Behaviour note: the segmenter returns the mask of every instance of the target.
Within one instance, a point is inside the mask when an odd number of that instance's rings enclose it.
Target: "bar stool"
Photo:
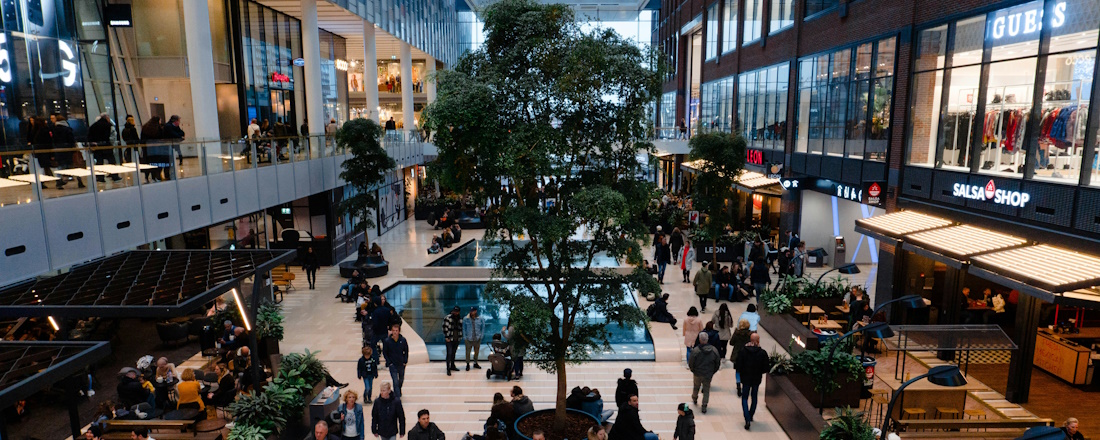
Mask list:
[[[902,413],[902,419],[918,419],[922,420],[927,418],[927,414],[925,409],[921,408],[903,408]]]
[[[961,414],[957,408],[951,407],[937,407],[935,417],[937,419],[961,419]]]
[[[966,419],[981,420],[988,420],[988,414],[984,411],[980,409],[965,409],[964,412]],[[986,428],[981,428],[982,431],[986,431]]]
[[[888,398],[884,395],[872,395],[871,401],[877,409],[878,416],[875,420],[873,426],[882,426],[883,417],[885,416],[885,408],[888,406],[889,402]]]

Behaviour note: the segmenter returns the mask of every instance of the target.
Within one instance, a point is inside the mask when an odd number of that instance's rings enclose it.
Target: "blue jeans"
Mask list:
[[[394,394],[399,398],[401,395],[401,387],[402,387],[405,375],[405,370],[404,366],[399,366],[395,364],[391,364],[389,367],[389,371],[391,376]]]
[[[350,299],[348,296],[353,285],[349,282],[350,283],[343,284],[340,288],[338,295],[342,296],[346,299],[344,300]]]
[[[1049,165],[1049,161],[1048,152],[1040,148],[1038,151],[1038,155],[1037,168],[1041,168],[1045,169]]]
[[[754,385],[742,384],[742,406],[744,415],[746,422],[752,422],[757,406],[757,393],[759,388],[759,384]],[[750,396],[752,401],[750,406],[749,402]]]
[[[690,355],[693,347],[686,347],[686,357],[685,361],[688,362],[690,362]]]
[[[659,263],[658,266],[658,281],[663,282],[664,275],[665,273],[665,269],[667,265],[666,263]]]
[[[721,294],[723,289],[716,283],[711,284],[715,294],[715,300],[717,301],[721,300]],[[727,285],[725,289],[727,293],[726,298],[727,301],[733,301],[733,285]]]
[[[371,398],[373,387],[373,383],[374,377],[363,377],[364,387],[364,400],[370,400]]]
[[[644,440],[659,440],[659,438],[657,434],[650,432],[646,432],[644,435]]]

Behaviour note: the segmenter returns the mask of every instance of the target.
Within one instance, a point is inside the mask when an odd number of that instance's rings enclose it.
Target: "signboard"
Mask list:
[[[293,67],[294,66],[296,66],[301,67],[305,65],[305,60],[302,58],[296,58],[292,60]]]
[[[1039,34],[1042,27],[1044,11],[1043,4],[1039,3],[1033,6],[1027,5],[1007,9],[994,13],[988,23],[989,35],[990,40],[1011,39],[1024,35]],[[1067,4],[1064,0],[1054,3],[1053,11],[1054,15],[1051,20],[1052,27],[1057,28],[1063,26],[1066,22]],[[1031,38],[1038,38],[1037,35]]]
[[[868,205],[880,205],[885,194],[886,186],[884,181],[868,181],[859,186],[836,182],[829,179],[810,177],[804,178],[781,178],[780,183],[785,190],[794,191],[805,189],[812,190],[842,199]]]
[[[735,250],[738,246],[720,244],[715,247],[709,243],[705,243],[697,246],[696,262],[710,261],[712,258],[716,258],[717,262],[733,262],[736,256]]]
[[[782,179],[782,170],[784,165],[781,163],[769,163],[766,167],[766,176],[771,179]]]
[[[885,193],[886,183],[879,181],[865,181],[863,184],[863,193],[865,197],[862,202],[864,204],[878,206],[882,205],[882,200]]]
[[[132,27],[132,5],[128,4],[109,4],[105,6],[104,13],[104,17],[107,21],[110,27]]]
[[[763,152],[760,150],[749,149],[747,152],[747,156],[746,161],[748,164],[764,166]]]
[[[290,77],[284,74],[277,72],[273,72],[271,75],[271,81],[278,83],[287,83],[291,82]]]
[[[985,186],[973,185],[965,183],[955,183],[953,186],[952,196],[972,200],[985,201],[1012,207],[1023,208],[1030,199],[1030,193],[1011,190],[997,189],[994,180],[989,180]]]
[[[335,68],[338,70],[347,72],[349,65],[347,61],[342,59],[336,59],[335,62]]]

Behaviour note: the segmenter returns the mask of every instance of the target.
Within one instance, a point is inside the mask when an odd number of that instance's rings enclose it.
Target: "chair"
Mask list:
[[[961,418],[961,413],[957,408],[951,407],[936,407],[936,411],[935,416],[936,419],[957,419]]]
[[[162,322],[156,324],[157,333],[163,344],[177,345],[188,340],[189,335],[187,323],[174,323]]]
[[[926,419],[927,415],[926,410],[922,408],[904,408],[902,411],[902,419]]]
[[[884,412],[889,403],[889,399],[884,395],[872,395],[871,401],[877,409],[878,416],[879,417],[875,418],[874,426],[880,426],[885,415]]]
[[[280,287],[288,291],[295,288],[293,284],[293,280],[296,279],[296,275],[291,272],[285,272],[278,277],[280,278],[273,280],[273,285]]]
[[[988,419],[988,414],[984,410],[978,409],[967,409],[963,411],[966,419],[976,419],[984,420]],[[984,431],[987,429],[983,428],[981,429]]]

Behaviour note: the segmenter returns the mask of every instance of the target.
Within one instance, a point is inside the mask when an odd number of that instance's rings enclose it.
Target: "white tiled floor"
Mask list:
[[[499,391],[506,396],[512,385],[522,386],[538,408],[552,407],[557,383],[554,377],[529,365],[521,381],[486,380],[483,371],[457,372],[451,377],[445,376],[442,362],[429,363],[422,340],[406,327],[403,333],[409,340],[413,356],[408,368],[403,400],[409,427],[414,421],[416,412],[423,407],[431,410],[433,420],[454,440],[468,431],[478,432],[489,412],[492,394]],[[352,320],[352,307],[333,298],[343,281],[336,266],[319,270],[316,290],[309,291],[303,273],[296,280],[297,290],[285,295],[286,336],[281,349],[285,353],[307,349],[321,351],[320,355],[338,380],[350,383],[352,389],[361,392],[364,385],[355,378],[356,361],[359,357],[361,334],[359,324]],[[651,330],[658,355],[657,362],[593,362],[568,368],[568,387],[585,386],[601,389],[607,408],[613,407],[615,385],[624,368],[632,368],[641,389],[641,413],[644,426],[665,438],[671,439],[676,417],[675,404],[690,401],[692,379],[683,362],[683,336],[665,324],[655,323]],[[732,368],[728,360],[714,379],[708,414],[702,415],[696,406],[697,439],[737,439],[741,438],[780,439],[788,438],[764,406],[762,389],[759,394],[760,401],[751,433],[744,430],[739,398],[735,394]],[[427,264],[432,258],[426,252],[433,232],[425,222],[410,220],[378,239],[390,264],[389,276],[371,281],[386,287],[405,278],[402,268]],[[670,269],[663,287],[671,295],[670,310],[681,320],[688,308],[699,304],[689,284],[680,282],[679,274]],[[780,346],[766,332],[762,332],[762,346],[770,352]],[[867,276],[874,280],[873,266],[853,277],[853,282],[865,284]],[[736,318],[748,303],[730,303],[730,310]],[[480,231],[464,231],[464,240],[480,236]],[[381,382],[389,381],[384,371],[375,384],[375,396]],[[712,303],[704,319],[719,308]],[[643,299],[640,306],[649,306]]]

